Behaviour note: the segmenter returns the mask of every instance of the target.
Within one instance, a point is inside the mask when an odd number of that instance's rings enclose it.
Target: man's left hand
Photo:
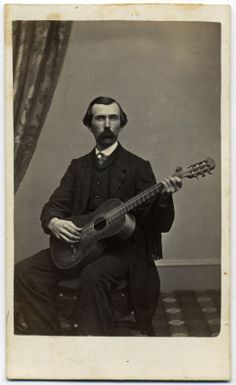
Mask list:
[[[161,182],[163,186],[161,193],[174,193],[178,191],[182,186],[182,179],[176,175],[177,176],[171,176],[162,180]]]

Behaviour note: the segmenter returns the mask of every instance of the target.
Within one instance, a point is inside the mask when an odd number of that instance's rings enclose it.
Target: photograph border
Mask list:
[[[160,380],[227,380],[230,375],[230,215],[230,28],[230,7],[225,5],[217,6],[201,5],[197,6],[183,5],[159,5],[155,4],[107,5],[6,5],[5,10],[5,27],[6,99],[5,111],[6,121],[6,138],[7,168],[6,179],[7,249],[7,378],[28,379],[73,379]],[[222,83],[221,92],[221,142],[222,160],[221,164],[222,212],[222,273],[221,277],[222,295],[221,332],[216,338],[202,338],[188,337],[179,339],[166,337],[156,338],[135,338],[124,340],[123,336],[112,340],[113,350],[110,350],[111,342],[109,337],[77,337],[72,339],[68,337],[19,336],[13,335],[13,277],[14,255],[13,220],[14,209],[13,168],[13,97],[12,64],[12,46],[11,21],[16,20],[137,20],[176,21],[208,21],[221,23],[222,38],[221,49],[221,79]],[[209,373],[209,368],[214,360],[214,373]],[[150,355],[155,354],[155,365],[150,359]],[[22,354],[22,346],[27,346],[27,351]],[[193,366],[192,357],[197,357]],[[40,359],[44,354],[44,364]]]

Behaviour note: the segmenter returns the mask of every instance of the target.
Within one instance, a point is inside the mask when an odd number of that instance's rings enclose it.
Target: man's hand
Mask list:
[[[82,229],[75,226],[72,221],[64,220],[55,217],[51,219],[48,225],[48,227],[56,238],[63,240],[69,243],[78,243],[80,239],[80,232]]]
[[[178,176],[178,172],[179,172],[183,169],[180,167],[179,166],[176,170],[176,174],[177,175],[171,176],[162,180],[163,189],[162,189],[161,193],[174,193],[178,191],[182,186],[182,179]]]

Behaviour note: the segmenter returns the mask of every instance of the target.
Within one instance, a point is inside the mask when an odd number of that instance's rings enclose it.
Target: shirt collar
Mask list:
[[[95,149],[96,156],[99,152],[107,156],[110,156],[117,147],[118,146],[118,142],[116,140],[116,142],[107,148],[101,151],[98,150],[96,146]]]

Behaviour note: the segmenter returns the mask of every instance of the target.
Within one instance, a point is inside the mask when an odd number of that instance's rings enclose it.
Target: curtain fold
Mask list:
[[[38,139],[48,112],[64,59],[69,39],[72,23],[68,21],[13,21],[13,66],[14,88],[14,169],[15,173],[14,188],[16,192],[24,176],[36,148]]]

